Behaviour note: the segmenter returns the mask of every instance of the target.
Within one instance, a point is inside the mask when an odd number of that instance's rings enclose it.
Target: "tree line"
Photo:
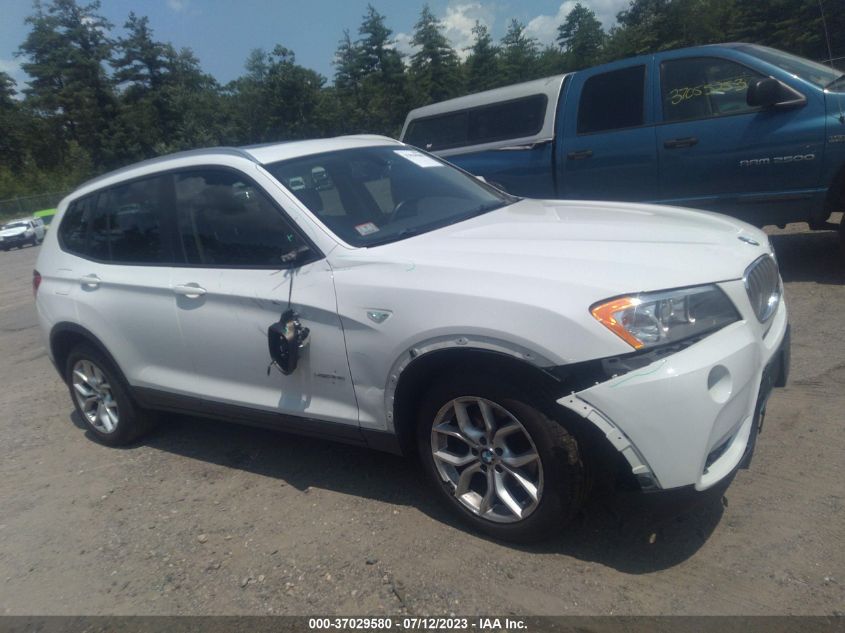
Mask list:
[[[483,23],[475,22],[471,47],[458,51],[445,36],[444,27],[426,4],[414,26],[410,56],[399,51],[385,16],[370,4],[356,31],[344,30],[335,53],[333,81],[297,63],[295,52],[280,44],[271,50],[255,49],[248,55],[242,76],[224,85],[203,70],[192,50],[157,40],[147,17],[130,12],[120,32],[100,14],[100,0],[81,5],[78,0],[36,0],[26,23],[29,32],[17,51],[29,80],[21,87],[7,74],[0,71],[0,198],[67,189],[95,174],[148,157],[194,147],[244,144],[365,132],[397,136],[409,108],[486,89],[578,69],[629,56],[685,46],[734,40],[766,44],[820,61],[845,54],[845,8],[842,0],[633,0],[607,31],[589,7],[578,3],[558,27],[555,43],[542,47],[519,20],[511,20],[503,37],[497,41]]]

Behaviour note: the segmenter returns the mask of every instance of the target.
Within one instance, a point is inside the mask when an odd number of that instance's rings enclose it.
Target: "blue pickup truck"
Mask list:
[[[419,108],[408,113],[401,140],[441,156],[515,194],[540,198],[596,199],[656,202],[723,212],[761,226],[806,221],[814,228],[824,228],[832,212],[845,210],[845,77],[840,71],[775,49],[750,44],[736,43],[695,47],[630,58],[586,70],[487,91]]]

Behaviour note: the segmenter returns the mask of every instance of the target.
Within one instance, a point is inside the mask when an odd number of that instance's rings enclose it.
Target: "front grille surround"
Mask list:
[[[764,323],[770,320],[778,308],[782,294],[782,289],[778,267],[773,256],[767,254],[760,257],[750,264],[744,273],[743,280],[752,307],[759,322]]]

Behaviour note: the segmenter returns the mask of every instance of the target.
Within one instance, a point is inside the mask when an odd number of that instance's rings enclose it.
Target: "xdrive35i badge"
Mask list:
[[[753,246],[758,246],[761,244],[752,238],[751,238],[747,236],[741,235],[737,237],[741,241]]]

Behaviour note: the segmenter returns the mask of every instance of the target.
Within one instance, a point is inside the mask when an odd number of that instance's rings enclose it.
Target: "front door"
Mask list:
[[[804,116],[801,107],[760,109],[746,104],[748,86],[765,76],[739,62],[717,57],[675,57],[668,54],[659,64],[660,72],[659,93],[654,96],[661,105],[662,124],[656,127],[660,166],[661,202],[715,210],[766,223],[765,213],[772,205],[793,199],[801,190],[814,187],[818,181],[823,137],[802,123]]]
[[[256,181],[232,169],[204,168],[175,173],[176,242],[177,260],[183,259],[184,265],[173,270],[173,289],[182,333],[194,366],[195,380],[191,394],[208,400],[294,416],[357,426],[357,408],[347,360],[343,332],[337,312],[332,273],[327,261],[312,249],[300,262],[285,263],[292,253],[303,250],[307,242],[284,213]],[[302,324],[311,329],[310,343],[303,349],[296,372],[286,376],[270,365],[266,330],[290,306],[299,313]]]

